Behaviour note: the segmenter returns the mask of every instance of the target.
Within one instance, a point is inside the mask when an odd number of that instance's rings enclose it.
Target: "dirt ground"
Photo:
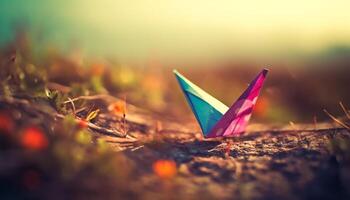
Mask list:
[[[336,158],[330,155],[329,148],[329,138],[339,135],[349,136],[349,132],[340,128],[328,128],[335,125],[327,124],[322,124],[318,130],[314,130],[314,125],[295,126],[291,128],[281,127],[275,130],[265,127],[270,130],[260,131],[264,125],[251,125],[250,131],[243,136],[237,138],[208,140],[202,138],[200,132],[193,133],[193,124],[164,123],[165,130],[158,133],[162,135],[160,141],[153,141],[147,142],[141,147],[135,150],[122,151],[139,166],[145,166],[139,168],[140,180],[147,183],[147,174],[152,173],[151,164],[158,159],[170,159],[176,161],[179,171],[176,183],[178,194],[186,199],[191,197],[192,193],[194,199],[198,198],[198,192],[203,194],[202,199],[327,199],[342,199],[348,195],[349,188],[342,188],[349,179],[342,172]],[[156,194],[160,188],[154,186],[151,193]],[[170,200],[178,195],[170,194]]]
[[[347,184],[350,180],[348,165],[342,165],[341,159],[330,150],[330,139],[338,137],[350,137],[349,131],[330,123],[305,125],[271,126],[260,124],[250,124],[247,133],[242,136],[228,139],[204,139],[194,121],[186,123],[157,116],[128,104],[127,122],[129,138],[122,138],[105,130],[115,130],[121,123],[120,118],[107,112],[102,107],[117,99],[109,97],[100,99],[95,103],[103,109],[93,124],[106,129],[89,128],[90,133],[105,140],[117,154],[121,154],[126,157],[133,167],[133,175],[138,183],[134,190],[139,194],[129,198],[142,199],[264,199],[347,199],[350,189]],[[44,119],[47,114],[38,100],[34,105],[30,99],[14,99],[10,101],[2,99],[2,107],[17,109],[24,113]],[[176,162],[177,174],[173,179],[159,181],[154,175],[152,164],[158,160],[172,160]],[[114,199],[112,195],[108,198]]]

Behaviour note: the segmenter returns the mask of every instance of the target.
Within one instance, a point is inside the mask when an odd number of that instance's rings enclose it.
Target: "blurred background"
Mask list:
[[[323,107],[336,114],[341,112],[338,105],[340,101],[349,106],[350,102],[349,88],[350,84],[350,22],[349,1],[322,1],[318,0],[302,1],[298,0],[285,2],[274,0],[261,1],[205,0],[140,0],[136,1],[128,0],[47,0],[0,0],[0,59],[5,60],[14,53],[27,63],[47,68],[49,81],[69,86],[85,81],[88,76],[97,92],[108,92],[117,96],[127,96],[127,101],[170,118],[186,119],[194,119],[171,72],[174,67],[191,80],[227,105],[232,104],[258,72],[263,68],[270,68],[270,73],[252,119],[258,122],[281,123],[291,122],[300,123],[311,123],[330,119],[322,111]]]

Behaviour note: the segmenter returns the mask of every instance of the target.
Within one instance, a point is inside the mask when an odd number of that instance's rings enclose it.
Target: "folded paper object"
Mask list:
[[[175,70],[173,71],[197,120],[201,128],[205,138],[240,136],[245,130],[252,113],[254,105],[256,104],[259,93],[262,87],[268,71],[267,69],[263,69],[249,85],[248,87],[238,99],[230,108],[197,86]]]

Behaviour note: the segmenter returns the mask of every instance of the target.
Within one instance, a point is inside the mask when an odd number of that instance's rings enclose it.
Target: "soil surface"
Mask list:
[[[328,143],[327,135],[334,134],[349,134],[345,131],[322,130],[318,131],[270,131],[251,133],[239,138],[232,139],[225,141],[196,139],[196,134],[178,132],[166,133],[159,145],[148,144],[137,150],[124,152],[140,166],[151,166],[152,162],[158,159],[170,159],[175,160],[178,166],[184,193],[186,190],[189,194],[193,191],[203,190],[216,198],[229,199],[235,197],[240,197],[244,199],[264,198],[269,199],[288,198],[292,199],[301,197],[308,198],[332,199],[337,197],[340,183],[337,163],[334,157],[330,157],[327,147]],[[139,170],[145,175],[152,172],[149,167],[143,167]]]
[[[156,198],[169,199],[279,199],[346,199],[349,195],[349,189],[345,183],[350,180],[348,174],[343,172],[349,168],[341,166],[338,159],[330,152],[329,139],[338,136],[349,137],[349,132],[330,123],[321,124],[277,126],[270,126],[262,124],[251,124],[245,134],[239,137],[232,138],[204,139],[195,122],[179,122],[149,113],[128,104],[126,122],[129,138],[123,138],[102,129],[117,130],[122,122],[121,118],[110,113],[103,107],[116,100],[113,96],[94,102],[101,108],[101,112],[94,123],[103,130],[90,128],[91,134],[104,138],[113,149],[126,157],[135,168],[134,174],[143,191],[141,199],[152,199]],[[152,164],[158,160],[172,160],[176,162],[177,174],[175,178],[160,182],[154,178]],[[46,115],[38,102],[34,105],[26,105],[26,100],[17,100],[10,102],[2,102],[2,106],[8,104],[8,109],[12,106],[25,112],[33,112],[32,115]]]
[[[141,140],[130,147],[120,147],[113,136],[104,136],[109,143],[117,150],[135,162],[139,176],[140,181],[144,182],[151,195],[155,195],[166,187],[170,187],[169,194],[166,198],[174,199],[183,198],[198,198],[199,193],[203,199],[303,199],[341,199],[349,195],[348,188],[342,187],[349,177],[341,177],[344,173],[335,156],[331,155],[329,139],[338,136],[350,136],[348,131],[331,123],[276,126],[261,124],[251,124],[245,134],[239,137],[230,138],[204,139],[195,121],[187,122],[178,122],[144,112],[132,106],[131,112],[127,118],[132,121],[130,134]],[[152,181],[148,177],[152,172],[152,163],[160,159],[170,159],[176,162],[178,169],[178,175],[173,185],[169,186],[152,185]]]

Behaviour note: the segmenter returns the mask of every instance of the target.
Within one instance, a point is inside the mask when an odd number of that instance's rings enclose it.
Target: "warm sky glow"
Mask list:
[[[128,57],[137,56],[146,56],[153,54],[168,56],[169,55],[203,54],[207,55],[284,54],[299,52],[305,53],[312,52],[337,44],[350,45],[350,1],[311,0],[307,1],[296,0],[287,2],[275,0],[260,1],[208,0],[175,0],[171,1],[161,0],[101,0],[91,1],[75,0],[48,1],[30,0],[25,1],[15,0],[2,0],[0,4],[1,28],[0,33],[5,34],[6,30],[10,23],[24,19],[37,29],[42,29],[47,32],[46,36],[48,41],[55,40],[61,43],[68,43],[73,40],[78,42],[84,47],[92,51]],[[5,35],[0,40],[5,40]]]

